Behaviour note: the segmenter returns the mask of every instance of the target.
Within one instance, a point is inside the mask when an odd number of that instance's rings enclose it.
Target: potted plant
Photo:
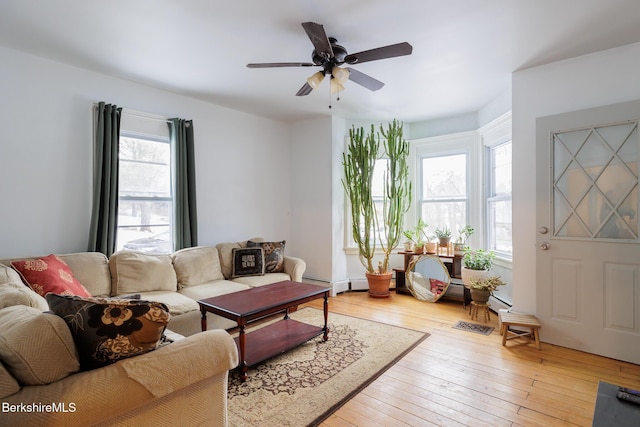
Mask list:
[[[342,182],[351,205],[352,233],[354,240],[358,246],[360,261],[366,269],[366,274],[369,285],[369,295],[373,297],[388,297],[392,272],[389,267],[389,259],[392,252],[399,243],[403,234],[404,216],[411,203],[411,184],[408,171],[409,144],[403,137],[403,126],[395,120],[385,129],[380,125],[378,133],[371,125],[371,131],[365,136],[364,129],[352,127],[349,132],[349,143],[346,151],[343,155],[344,178]],[[383,157],[387,159],[384,175],[382,216],[378,219],[372,194],[373,176],[376,160]],[[374,269],[373,259],[378,242],[383,253],[383,258]],[[380,134],[383,138],[383,152],[380,153]]]
[[[469,286],[472,300],[477,303],[486,304],[489,298],[497,288],[499,286],[506,285],[500,278],[500,276],[492,276],[485,278],[471,278]]]
[[[425,240],[429,240],[425,230],[428,228],[428,224],[421,218],[419,218],[416,227],[404,231],[403,234],[409,243],[413,245],[412,249],[407,249],[407,246],[405,246],[405,250],[409,251],[413,250],[417,253],[424,253]]]
[[[451,235],[451,230],[447,227],[446,226],[442,228],[437,228],[434,232],[436,236],[439,240],[439,246],[442,247],[447,247],[450,241]]]
[[[456,242],[454,242],[454,255],[463,255],[464,251],[468,238],[475,232],[474,228],[469,225],[464,225],[466,226],[458,228],[458,238]]]
[[[437,237],[433,234],[431,234],[426,236],[425,251],[428,254],[435,254],[437,251],[437,243],[432,241]]]
[[[470,289],[470,281],[475,278],[478,279],[489,278],[489,272],[496,254],[492,251],[488,251],[480,249],[476,250],[472,250],[467,247],[464,252],[463,261],[462,259],[463,264],[461,273],[463,282],[466,287]]]

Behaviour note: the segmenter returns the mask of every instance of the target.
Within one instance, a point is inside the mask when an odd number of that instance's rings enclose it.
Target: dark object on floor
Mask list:
[[[640,419],[640,406],[635,404],[618,399],[616,396],[618,392],[618,386],[601,381],[599,383],[592,427],[637,427]]]
[[[494,329],[494,327],[472,323],[463,321],[459,321],[451,327],[453,328],[481,334],[486,335],[490,335]]]

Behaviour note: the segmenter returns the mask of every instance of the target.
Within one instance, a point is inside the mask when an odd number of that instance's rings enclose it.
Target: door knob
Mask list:
[[[548,228],[544,226],[540,226],[542,227],[539,227],[538,232],[541,234],[547,234],[549,230],[548,229]]]
[[[539,248],[542,250],[548,250],[550,248],[550,244],[547,242],[542,242],[541,244],[540,242]]]

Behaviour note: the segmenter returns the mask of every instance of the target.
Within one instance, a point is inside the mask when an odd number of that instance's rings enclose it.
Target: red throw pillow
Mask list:
[[[447,285],[446,283],[439,280],[438,279],[430,278],[429,280],[430,282],[431,292],[436,295],[438,295],[442,293]]]
[[[85,297],[91,297],[91,295],[87,290],[74,276],[71,270],[67,264],[56,256],[52,254],[46,257],[34,259],[15,261],[11,262],[11,266],[22,276],[23,281],[29,285],[33,290],[44,297],[49,293],[64,295],[75,295]]]

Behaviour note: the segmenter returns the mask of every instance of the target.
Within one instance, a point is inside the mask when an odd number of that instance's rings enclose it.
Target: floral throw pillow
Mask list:
[[[74,276],[71,270],[67,264],[55,255],[52,254],[42,258],[15,261],[11,262],[11,266],[19,273],[26,284],[43,297],[50,293],[65,295],[74,295],[86,297],[91,297],[91,295],[87,290]]]
[[[448,284],[444,282],[437,279],[431,278],[429,279],[431,291],[436,297],[444,292],[448,286]]]
[[[162,342],[163,334],[170,319],[169,309],[162,303],[133,299],[111,298],[87,298],[49,294],[46,297],[51,311],[66,321],[77,348],[80,361],[81,370],[89,370],[108,365],[122,359],[142,354],[156,349]]]
[[[247,247],[262,247],[264,251],[265,265],[265,273],[284,272],[284,253],[286,241],[274,242],[263,242],[247,241]]]

